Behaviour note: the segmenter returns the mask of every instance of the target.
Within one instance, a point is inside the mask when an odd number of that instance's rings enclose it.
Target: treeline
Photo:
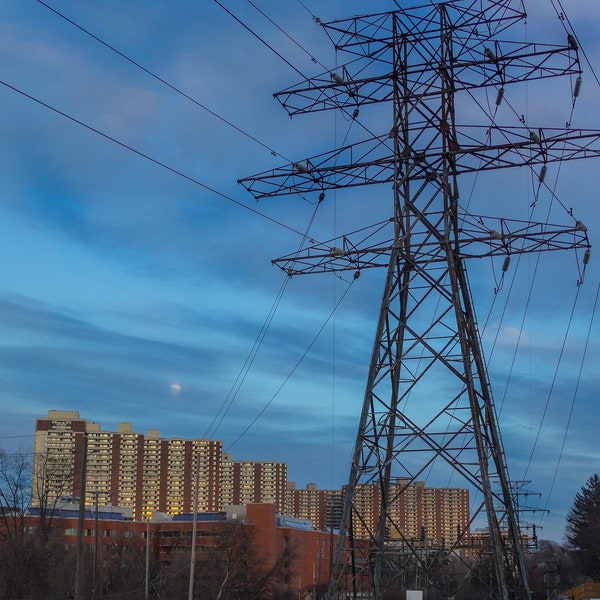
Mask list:
[[[0,599],[46,600],[74,598],[78,547],[64,542],[63,533],[64,524],[59,524],[53,510],[63,494],[56,484],[60,466],[41,463],[35,471],[42,474],[52,468],[54,497],[50,497],[43,481],[32,483],[32,464],[34,460],[44,461],[44,457],[36,457],[26,452],[6,452],[0,448]],[[172,547],[171,561],[158,563],[151,554],[146,552],[145,543],[136,542],[124,531],[117,537],[95,540],[95,544],[84,545],[80,569],[83,582],[81,600],[100,597],[127,600],[188,598],[191,574],[189,539],[181,539],[181,547]],[[266,560],[257,551],[251,528],[238,523],[224,523],[215,544],[203,553],[194,564],[194,598],[228,600],[290,600],[298,597],[298,590],[290,591],[289,570],[292,548],[287,548],[277,557]],[[41,509],[35,518],[26,515],[32,504]],[[38,496],[32,499],[32,488]],[[67,473],[65,484],[70,478]]]
[[[32,461],[45,459],[26,452],[6,452],[0,448],[0,599],[45,600],[73,598],[78,548],[65,542],[52,510],[59,498],[50,498],[42,482],[32,482]],[[252,529],[239,523],[227,523],[214,545],[199,556],[194,567],[194,597],[204,600],[289,600],[298,598],[316,600],[326,598],[326,589],[311,587],[300,590],[291,579],[290,564],[296,558],[293,548],[287,547],[275,560],[267,561],[260,555],[253,540]],[[101,545],[86,545],[81,565],[84,585],[83,598],[109,597],[130,600],[150,598],[188,599],[190,578],[190,556],[189,539],[181,539],[181,548],[174,548],[169,562],[159,563],[147,555],[143,544],[134,544],[124,533],[122,537],[95,541]],[[528,558],[528,571],[532,598],[552,598],[581,583],[600,580],[600,478],[593,474],[577,494],[566,521],[566,537],[564,545],[542,539]],[[428,583],[423,577],[423,565],[408,563],[396,567],[393,577],[398,579],[398,589],[427,589],[429,600],[454,597],[458,600],[473,600],[486,597],[494,566],[480,557],[469,564],[450,553],[445,556],[436,553],[436,569],[437,589],[428,589]],[[27,513],[33,502],[38,507],[44,507],[34,525]],[[53,469],[54,484],[61,466],[42,464],[35,471],[39,473]],[[32,488],[38,496],[32,499]]]

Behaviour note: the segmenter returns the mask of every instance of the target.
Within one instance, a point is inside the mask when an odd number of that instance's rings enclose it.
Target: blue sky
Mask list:
[[[48,5],[196,101],[189,100],[34,0],[5,0],[0,21],[1,95],[0,264],[0,395],[3,407],[0,442],[4,447],[31,446],[34,420],[52,409],[80,410],[81,416],[112,430],[120,420],[131,422],[135,430],[158,429],[164,437],[215,437],[238,459],[287,461],[289,479],[301,486],[314,481],[322,488],[340,487],[347,476],[383,283],[383,271],[363,273],[332,316],[333,308],[349,284],[330,275],[292,278],[278,297],[286,278],[270,261],[295,250],[315,210],[314,199],[286,196],[256,203],[237,183],[237,179],[332,149],[346,135],[347,121],[326,112],[290,119],[272,94],[301,81],[299,73],[317,75],[340,60],[310,12],[324,21],[394,8],[391,2],[324,1],[223,2],[256,36],[214,2],[114,2],[48,1]],[[531,480],[527,488],[543,495],[532,504],[550,511],[542,516],[542,537],[561,539],[563,518],[580,486],[598,469],[598,319],[591,324],[600,271],[593,255],[580,289],[575,253],[564,252],[513,260],[510,278],[496,295],[498,265],[483,261],[468,265],[512,478]],[[513,98],[531,124],[561,127],[570,118],[575,127],[599,129],[600,90],[583,56],[584,83],[571,119],[569,86],[531,85]],[[364,189],[323,202],[310,233],[318,241],[386,216],[391,203],[388,189]],[[598,236],[600,171],[598,158],[553,168],[557,199],[587,225],[593,247]],[[483,213],[524,218],[532,201],[531,175],[521,171],[485,174],[461,187]],[[598,0],[563,0],[561,4],[596,74],[600,73],[600,50],[596,34],[600,13]],[[528,23],[520,26],[523,39],[562,44],[565,32],[551,4],[527,2]],[[552,216],[565,223],[561,204]],[[256,355],[249,361],[256,340],[263,339]],[[380,134],[389,124],[372,122]],[[518,125],[513,115],[505,115],[507,124]]]

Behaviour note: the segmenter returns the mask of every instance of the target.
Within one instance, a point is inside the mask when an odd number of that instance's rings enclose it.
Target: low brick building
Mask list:
[[[252,558],[252,564],[257,565],[266,572],[278,568],[286,587],[297,592],[309,592],[327,585],[330,565],[330,549],[337,541],[337,535],[314,529],[309,521],[278,515],[274,504],[249,504],[230,507],[224,511],[197,514],[196,524],[196,561],[200,567],[204,561],[225,555],[227,544],[232,544],[234,535],[243,536],[248,556]],[[103,570],[111,557],[125,548],[139,557],[147,555],[157,569],[169,573],[172,566],[182,571],[186,563],[190,564],[191,546],[194,525],[192,514],[169,517],[156,512],[151,521],[135,521],[131,519],[131,511],[110,507],[103,507],[97,511],[87,508],[85,512],[83,540],[87,548],[86,558],[89,562],[92,555],[98,582],[107,579]],[[56,508],[51,515],[51,526],[67,545],[76,546],[78,527],[78,504],[74,502]],[[39,509],[33,509],[24,519],[29,531],[34,532],[40,520]],[[239,555],[233,557],[232,561],[248,559]]]

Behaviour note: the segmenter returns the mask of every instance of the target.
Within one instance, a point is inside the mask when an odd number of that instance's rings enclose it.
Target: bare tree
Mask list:
[[[199,575],[194,595],[199,598],[214,600],[282,600],[298,596],[289,592],[290,576],[290,566],[293,556],[291,548],[284,549],[276,556],[267,556],[259,551],[255,543],[253,528],[247,524],[235,523],[227,523],[218,536],[216,543],[212,548],[208,548],[201,554],[197,563]]]
[[[73,477],[73,469],[72,462],[65,459],[57,459],[49,457],[46,453],[32,454],[31,473],[31,494],[29,507],[34,507],[39,517],[38,526],[40,534],[45,535],[51,530],[52,522],[57,506],[63,498],[71,493],[71,489]]]
[[[112,538],[110,544],[104,545],[101,550],[102,556],[102,567],[97,575],[99,595],[119,595],[119,597],[125,597],[131,600],[144,598],[145,590],[145,548],[133,542],[132,537],[127,537],[129,532],[125,531],[117,538]],[[91,572],[87,580],[92,581],[93,577]],[[90,566],[93,561],[86,561]],[[151,573],[155,572],[154,564]]]
[[[21,452],[9,453],[0,448],[0,500],[2,524],[2,538],[13,540],[23,533],[23,521],[25,513],[29,505],[30,494],[29,483],[31,476],[31,465],[28,454]]]
[[[68,588],[68,575],[70,554],[58,540],[49,524],[49,520],[42,515],[34,520],[27,515],[31,504],[31,486],[32,468],[31,453],[24,451],[9,452],[0,448],[0,564],[4,565],[0,572],[0,598],[23,598],[40,599],[47,598],[51,595],[61,596]]]

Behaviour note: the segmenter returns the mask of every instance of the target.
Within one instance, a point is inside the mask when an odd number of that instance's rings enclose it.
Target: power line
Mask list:
[[[324,65],[317,59],[303,46],[297,41],[286,31],[282,28],[274,21],[263,11],[252,2],[252,0],[246,0],[249,4],[283,34],[302,51],[309,56],[312,61],[326,69],[325,65]]]
[[[112,45],[106,42],[98,36],[46,3],[42,0],[35,0],[40,4],[76,28],[119,56],[169,88],[173,91],[190,101],[239,133],[258,144],[267,150],[273,155],[282,156],[281,154],[254,136],[189,95],[176,86],[133,59]]]
[[[312,17],[313,21],[317,22],[319,24],[320,20],[301,0],[297,0],[298,4]]]
[[[295,373],[310,351],[331,319],[334,315],[342,302],[345,298],[356,279],[349,281],[346,289],[320,328],[314,336],[306,349],[296,362],[277,389],[255,417],[246,427],[234,440],[227,449],[227,453],[245,436],[276,398]]]
[[[597,287],[586,338],[584,346],[582,359],[579,368],[576,385],[571,401],[569,413],[566,425],[556,466],[554,472],[552,482],[547,496],[547,500],[545,508],[547,509],[554,487],[563,455],[567,437],[573,416],[575,404],[581,380],[584,365],[588,350],[594,319],[597,309],[600,292],[600,282]]]
[[[291,68],[296,72],[302,77],[306,80],[306,77],[301,71],[285,58],[258,34],[245,23],[224,6],[217,0],[212,0],[253,36],[257,39],[277,56]]]
[[[289,159],[254,136],[189,95],[174,85],[112,45],[51,6],[42,0],[35,0],[40,4],[79,30],[119,56],[194,104],[238,132],[267,150],[274,156],[279,156],[291,162]],[[302,46],[280,27],[258,7],[249,0],[247,0],[258,12],[306,53],[311,57],[314,62],[327,69],[322,63],[315,58]],[[217,2],[220,6],[277,55],[303,77],[304,75],[261,38],[224,7]],[[368,133],[372,133],[361,122],[357,123]],[[351,116],[352,122],[356,121],[356,116]],[[263,215],[258,211],[253,211],[260,215]]]
[[[243,27],[289,66],[305,80],[308,80],[308,77],[286,59],[260,36],[253,30],[225,7],[217,0],[214,0],[218,5]],[[365,132],[374,137],[374,133],[362,123],[357,120],[358,112],[350,113],[346,107],[341,107],[342,113],[346,115],[351,122],[356,121]],[[255,7],[267,19],[297,45],[300,45],[273,21],[259,9]],[[308,53],[312,60],[316,62],[330,73],[330,70],[319,62],[309,53],[300,46],[304,51]],[[319,19],[313,15],[313,21],[320,23]],[[311,14],[306,7],[301,5]],[[246,0],[253,6],[250,0]]]
[[[248,211],[269,221],[302,237],[303,235],[300,231],[278,220],[250,207],[226,194],[167,164],[96,128],[66,113],[14,86],[0,79],[0,84],[36,103],[69,120],[133,153],[166,170],[210,192],[243,208]]]
[[[578,286],[577,289],[563,339],[551,383],[542,413],[537,432],[530,454],[524,473],[524,477],[526,478],[531,466],[548,410],[551,398],[553,393],[562,359],[563,358],[568,337],[573,320],[581,286]]]
[[[554,0],[551,0],[551,3],[554,9],[566,32],[570,33],[568,29],[564,25],[564,21],[565,19],[570,28],[570,30],[577,40],[577,38],[574,29],[560,0],[556,0],[560,11],[555,7]],[[580,51],[583,55],[597,84],[600,86],[600,81],[583,47],[581,47]]]
[[[289,283],[290,278],[286,276],[256,339],[237,376],[228,393],[222,403],[221,406],[208,427],[203,437],[207,438],[215,435],[232,406],[256,358],[269,329],[278,308]],[[301,241],[297,252],[301,251],[316,217],[321,201],[315,207],[311,218],[305,232],[305,235]],[[257,421],[254,419],[251,425]]]

